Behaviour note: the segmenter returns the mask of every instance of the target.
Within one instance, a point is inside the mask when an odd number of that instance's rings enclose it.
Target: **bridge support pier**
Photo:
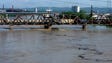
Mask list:
[[[48,29],[53,25],[46,24],[44,25],[44,29]]]
[[[9,25],[9,29],[12,30],[13,29],[13,25]]]
[[[86,30],[87,23],[86,25],[86,23],[82,25],[82,30]]]

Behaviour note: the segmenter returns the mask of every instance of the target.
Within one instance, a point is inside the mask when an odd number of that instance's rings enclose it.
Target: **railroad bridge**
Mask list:
[[[99,24],[108,25],[112,25],[112,21],[109,19],[98,19],[84,20],[80,19],[79,17],[74,15],[69,15],[71,16],[66,15],[62,14],[64,15],[59,15],[58,13],[50,12],[3,12],[5,13],[1,12],[0,15],[0,25],[12,25],[10,26],[17,25],[44,25],[44,28],[48,28],[53,25],[65,25],[63,24],[72,25],[82,25],[82,28],[85,28],[86,26],[86,24]]]

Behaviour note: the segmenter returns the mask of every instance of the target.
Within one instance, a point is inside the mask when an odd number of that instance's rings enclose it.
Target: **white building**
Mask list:
[[[46,12],[52,12],[52,9],[46,9]]]
[[[6,12],[6,10],[0,10],[0,12]]]
[[[38,9],[36,7],[35,10],[36,14],[38,11]]]
[[[75,12],[80,12],[80,7],[78,6],[72,6],[72,10]]]

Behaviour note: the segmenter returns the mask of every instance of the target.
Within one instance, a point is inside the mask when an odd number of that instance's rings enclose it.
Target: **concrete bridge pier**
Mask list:
[[[44,29],[49,29],[50,26],[46,24],[44,25]]]
[[[44,24],[44,29],[48,29],[51,28],[52,24],[53,23],[46,23],[48,24]]]
[[[12,30],[13,29],[13,25],[9,25],[9,29]]]
[[[86,30],[87,26],[87,23],[83,23],[85,24],[82,24],[82,30]]]
[[[53,22],[53,21],[52,17],[47,17],[47,18],[44,23],[44,29],[48,29],[52,26]]]

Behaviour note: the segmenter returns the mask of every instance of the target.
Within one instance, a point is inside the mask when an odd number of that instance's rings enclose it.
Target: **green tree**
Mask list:
[[[83,10],[81,10],[81,11],[76,13],[74,12],[69,11],[71,12],[63,12],[61,13],[69,16],[72,15],[78,16],[80,19],[87,19],[87,20],[91,19],[90,15],[86,14],[87,13]]]
[[[80,12],[76,13],[75,14],[75,15],[80,17],[80,19],[86,19],[87,17],[87,15],[85,11],[81,10]]]

